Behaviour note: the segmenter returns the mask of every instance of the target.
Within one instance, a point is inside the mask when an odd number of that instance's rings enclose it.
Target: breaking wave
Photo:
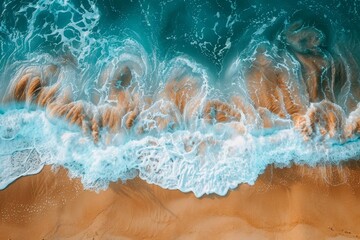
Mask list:
[[[80,177],[85,187],[96,190],[107,188],[110,182],[138,177],[165,188],[194,192],[196,196],[214,193],[222,195],[242,183],[253,184],[269,164],[284,167],[294,163],[314,166],[320,164],[335,164],[360,157],[360,115],[359,34],[357,9],[360,5],[353,1],[334,2],[302,1],[295,4],[270,3],[266,1],[251,4],[240,1],[226,1],[216,4],[211,1],[193,1],[188,3],[181,1],[131,1],[127,4],[110,1],[40,0],[30,3],[7,0],[1,5],[0,40],[0,183],[1,190],[19,177],[39,173],[45,164],[66,167],[72,177]]]

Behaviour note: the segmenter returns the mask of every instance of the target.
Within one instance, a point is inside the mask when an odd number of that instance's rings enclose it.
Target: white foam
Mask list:
[[[72,177],[80,177],[85,188],[97,190],[108,188],[109,182],[131,179],[137,176],[147,181],[169,189],[178,189],[184,192],[192,191],[197,197],[213,193],[224,195],[231,189],[235,188],[242,183],[253,184],[269,164],[274,164],[280,166],[287,166],[292,163],[314,165],[321,162],[334,163],[360,156],[360,140],[355,140],[342,144],[328,141],[318,142],[314,140],[305,143],[301,137],[294,129],[274,130],[271,134],[256,136],[249,134],[234,137],[224,134],[219,134],[211,130],[192,132],[184,130],[179,130],[172,133],[167,132],[156,136],[146,136],[136,140],[129,137],[129,141],[121,145],[95,145],[92,140],[75,129],[71,131],[63,125],[50,123],[42,110],[31,111],[23,110],[9,110],[0,116],[0,188],[2,189],[19,177],[38,173],[45,164],[66,167]]]

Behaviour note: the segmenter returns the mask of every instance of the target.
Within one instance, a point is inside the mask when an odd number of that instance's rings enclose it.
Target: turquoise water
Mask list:
[[[5,96],[24,69],[55,65],[59,67],[59,80],[63,89],[70,89],[74,98],[94,104],[93,93],[106,94],[99,87],[98,80],[109,66],[114,68],[129,67],[138,86],[138,91],[142,97],[156,95],[169,80],[182,76],[190,76],[202,84],[200,99],[227,99],[233,95],[240,95],[249,101],[250,97],[245,83],[245,74],[259,46],[265,46],[266,55],[274,59],[275,67],[284,68],[295,82],[300,82],[304,71],[294,53],[311,44],[325,52],[324,58],[331,63],[329,69],[342,69],[335,74],[331,92],[334,96],[332,100],[342,109],[344,117],[348,121],[356,117],[360,79],[358,65],[360,58],[360,17],[358,13],[360,2],[355,0],[343,1],[197,1],[169,0],[165,1],[69,0],[4,0],[0,5],[0,97]],[[281,121],[280,127],[265,129],[245,117],[241,123],[245,129],[244,133],[236,135],[229,124],[209,125],[197,117],[189,121],[181,119],[179,128],[169,131],[153,131],[140,136],[131,130],[118,133],[110,143],[95,143],[77,128],[69,125],[62,119],[50,119],[44,109],[23,104],[15,105],[1,102],[0,113],[0,188],[2,189],[19,177],[39,172],[45,164],[67,167],[72,177],[80,177],[85,187],[96,190],[105,189],[111,181],[126,180],[138,176],[147,181],[166,188],[194,192],[196,196],[213,193],[223,195],[243,182],[253,184],[269,163],[281,167],[288,166],[292,163],[315,165],[321,163],[335,163],[360,157],[360,143],[357,134],[345,141],[334,138],[323,138],[316,136],[307,141],[294,127],[289,117],[282,118],[271,116],[274,121]],[[299,83],[302,105],[312,106],[307,97],[306,85]],[[302,28],[288,37],[287,32],[296,22],[301,22]],[[290,42],[296,32],[309,34],[298,42]],[[200,154],[199,149],[204,142],[208,147]],[[315,43],[309,42],[309,36],[314,36]],[[190,143],[192,151],[186,148]],[[136,126],[142,123],[139,119]]]

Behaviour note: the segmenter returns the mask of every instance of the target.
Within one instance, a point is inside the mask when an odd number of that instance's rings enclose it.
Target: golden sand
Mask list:
[[[83,189],[79,179],[69,179],[64,169],[59,169],[56,173],[45,167],[40,174],[19,179],[4,190],[0,191],[0,239],[104,239],[257,239],[351,239],[360,238],[360,167],[354,162],[340,167],[326,166],[313,168],[294,166],[290,168],[280,169],[269,166],[266,171],[253,186],[243,184],[223,197],[212,195],[197,198],[191,193],[183,193],[177,190],[167,190],[147,183],[139,179],[111,184],[108,190],[98,193]]]

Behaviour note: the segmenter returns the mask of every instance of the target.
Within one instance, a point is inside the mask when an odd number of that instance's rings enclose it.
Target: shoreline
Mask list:
[[[358,203],[360,198],[360,163],[354,161],[338,166],[328,166],[311,168],[306,166],[294,166],[282,169],[269,166],[253,186],[242,184],[223,197],[212,194],[197,198],[191,193],[183,193],[177,190],[166,190],[137,178],[126,182],[111,183],[108,189],[98,193],[83,189],[79,179],[69,179],[67,171],[61,168],[54,172],[47,166],[38,174],[20,178],[0,192],[0,239],[23,239],[24,235],[32,239],[197,239],[210,236],[220,239],[310,239],[339,239],[360,237],[360,228],[357,224],[360,219],[360,207]]]

